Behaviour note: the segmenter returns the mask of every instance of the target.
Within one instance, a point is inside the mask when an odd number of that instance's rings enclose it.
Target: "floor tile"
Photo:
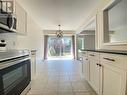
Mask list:
[[[92,95],[89,93],[76,93],[73,95]]]
[[[74,95],[74,93],[58,93],[58,95]]]
[[[31,89],[28,93],[27,95],[96,95],[87,84],[87,82],[82,79],[80,75],[81,71],[81,63],[79,61],[73,60],[55,60],[49,61],[45,60],[42,64],[37,64],[37,73],[33,80],[32,79]]]

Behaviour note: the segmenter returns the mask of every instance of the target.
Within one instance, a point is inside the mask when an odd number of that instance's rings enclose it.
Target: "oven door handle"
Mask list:
[[[3,62],[0,63],[0,70],[6,68],[10,66],[15,65],[24,61],[29,60],[30,60],[30,57],[25,57],[27,58],[18,58],[14,60],[7,61]]]

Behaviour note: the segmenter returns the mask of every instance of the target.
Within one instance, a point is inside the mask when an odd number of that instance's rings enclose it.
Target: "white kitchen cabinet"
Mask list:
[[[101,54],[101,58],[100,62],[103,66],[103,74],[102,72],[103,78],[102,82],[103,86],[102,84],[103,91],[102,89],[103,93],[102,91],[103,94],[101,95],[126,95],[126,80],[127,82],[126,74],[126,70],[122,68],[121,68],[119,64],[122,64],[127,62],[126,56],[124,56],[113,54],[115,55],[111,54]],[[127,68],[126,66],[125,68]]]
[[[15,2],[15,12],[17,19],[17,33],[22,35],[26,35],[27,33],[27,13],[26,12],[18,2]]]
[[[89,77],[90,75],[89,80],[89,82],[92,87],[96,92],[98,95],[99,95],[100,89],[100,79],[101,75],[100,77],[101,71],[100,73],[101,69],[101,65],[100,67],[99,62],[98,56],[99,58],[99,53],[94,52],[90,52],[88,53],[89,55],[89,72],[90,70]]]
[[[82,67],[83,65],[82,70],[82,75],[84,79],[85,77],[85,80],[89,81],[89,63],[88,59],[87,50],[86,52],[82,52],[83,63]]]
[[[84,63],[88,63],[87,62],[89,63],[89,66],[86,66],[86,64],[82,65],[85,67],[83,67],[84,72],[83,73],[84,77],[87,76],[89,76],[89,80],[86,79],[91,86],[95,91],[97,94],[98,95],[126,95],[127,89],[127,62],[126,64],[127,60],[127,55],[114,54],[110,53],[104,53],[97,51],[99,52],[86,51],[87,54],[84,54],[84,58]],[[85,61],[86,57],[88,60],[89,61],[85,62],[86,60]],[[88,55],[88,57],[85,56],[86,55]],[[89,72],[86,71],[89,70]]]
[[[103,95],[125,95],[126,81],[126,76],[125,78],[126,74],[125,71],[119,69],[115,67],[113,67],[109,65],[108,66],[105,62],[105,65],[103,67]]]
[[[78,59],[80,61],[79,64],[79,71],[82,78],[84,78],[83,73],[83,54],[80,50],[79,55],[80,55]]]
[[[34,78],[36,75],[36,50],[31,50],[31,79],[35,79]]]

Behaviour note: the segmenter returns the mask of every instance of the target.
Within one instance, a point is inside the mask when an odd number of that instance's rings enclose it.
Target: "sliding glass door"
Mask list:
[[[60,38],[62,39],[53,36],[49,36],[48,41],[48,55],[47,53],[49,59],[50,58],[72,58],[73,57],[72,50],[72,37],[66,37]]]

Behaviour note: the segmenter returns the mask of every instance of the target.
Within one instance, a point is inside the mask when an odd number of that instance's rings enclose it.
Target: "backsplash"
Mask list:
[[[16,49],[16,47],[17,35],[13,33],[4,33],[2,34],[1,32],[0,36],[0,40],[5,40],[7,45],[6,44],[6,49],[9,50]]]

